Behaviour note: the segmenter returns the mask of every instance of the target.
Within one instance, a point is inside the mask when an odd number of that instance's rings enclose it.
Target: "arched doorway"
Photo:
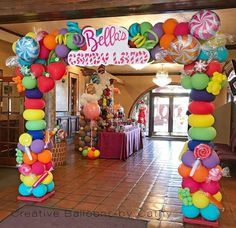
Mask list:
[[[179,85],[169,85],[165,87],[158,87],[151,89],[137,100],[134,105],[130,113],[132,118],[137,120],[138,112],[139,105],[140,101],[144,101],[147,106],[147,110],[146,117],[147,115],[147,120],[145,128],[145,135],[151,137],[155,137],[176,138],[181,138],[185,139],[187,136],[188,125],[187,120],[187,112],[189,100],[189,91],[185,90]]]

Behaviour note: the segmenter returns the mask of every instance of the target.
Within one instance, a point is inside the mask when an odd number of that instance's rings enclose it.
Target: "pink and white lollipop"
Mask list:
[[[189,23],[190,33],[198,39],[207,40],[213,37],[219,29],[220,25],[220,20],[217,14],[212,11],[208,10],[202,10],[194,14]]]

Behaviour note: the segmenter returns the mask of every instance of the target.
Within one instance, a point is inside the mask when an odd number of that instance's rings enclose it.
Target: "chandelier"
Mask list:
[[[163,65],[162,63],[162,68],[160,72],[159,70],[156,74],[156,77],[152,80],[157,86],[162,87],[163,87],[171,83],[172,80],[171,79],[168,74],[168,72],[163,70]]]

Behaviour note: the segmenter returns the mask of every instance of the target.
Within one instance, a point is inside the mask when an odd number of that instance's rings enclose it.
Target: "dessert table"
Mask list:
[[[131,155],[135,152],[143,148],[143,144],[142,140],[141,129],[137,127],[138,128],[128,128],[123,132],[102,132],[99,134],[98,147],[101,153],[100,158],[125,160]]]

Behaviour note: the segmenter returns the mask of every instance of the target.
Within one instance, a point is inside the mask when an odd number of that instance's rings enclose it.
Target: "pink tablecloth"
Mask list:
[[[135,152],[143,148],[143,144],[142,139],[141,132],[140,128],[137,128],[123,133],[111,132],[104,132],[100,133],[99,137],[98,146],[101,153],[99,157],[104,158],[116,159],[125,160],[131,155]]]

